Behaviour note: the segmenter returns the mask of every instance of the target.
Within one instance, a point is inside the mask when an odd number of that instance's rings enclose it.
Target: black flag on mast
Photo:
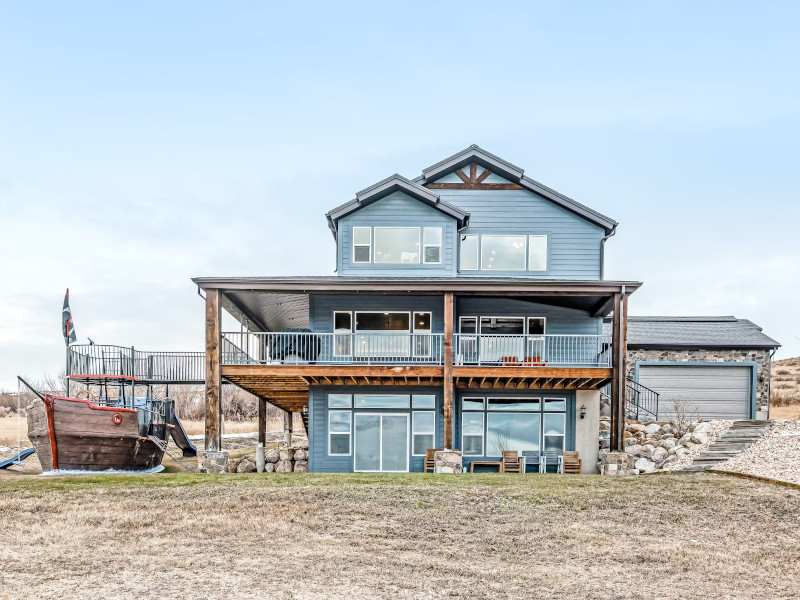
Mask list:
[[[62,313],[62,332],[67,346],[77,341],[70,308],[69,303],[69,289],[67,289],[65,295]]]

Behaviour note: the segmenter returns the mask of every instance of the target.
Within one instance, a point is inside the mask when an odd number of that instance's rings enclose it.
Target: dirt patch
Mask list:
[[[791,598],[800,593],[800,491],[714,475],[651,476],[633,479],[591,476],[485,475],[465,476],[397,475],[215,475],[184,475],[0,480],[0,562],[0,588],[10,598],[140,598],[146,590],[163,590],[170,597],[213,598],[564,598],[643,598],[670,597]]]

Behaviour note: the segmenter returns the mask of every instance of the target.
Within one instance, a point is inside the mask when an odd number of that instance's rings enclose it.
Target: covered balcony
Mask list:
[[[308,403],[310,386],[441,386],[445,397],[454,399],[454,389],[597,390],[614,380],[614,373],[622,373],[624,318],[628,296],[641,285],[635,282],[575,281],[469,278],[432,279],[337,277],[194,279],[206,301],[206,372],[207,404],[214,407],[220,383],[227,380],[288,411],[301,411]],[[540,306],[554,314],[545,330],[528,317],[485,317],[504,304],[508,316],[519,306]],[[619,316],[611,336],[600,334],[599,319],[613,311]],[[222,331],[222,308],[239,322],[239,331]],[[216,435],[215,411],[206,411],[210,435]],[[490,332],[485,320],[503,322],[505,328]],[[445,423],[450,422],[451,403],[445,403]],[[382,320],[386,322],[384,330],[375,330]]]

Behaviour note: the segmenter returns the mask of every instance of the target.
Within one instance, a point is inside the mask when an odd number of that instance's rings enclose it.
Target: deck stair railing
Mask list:
[[[91,344],[93,345],[73,344],[67,350],[67,376],[115,376],[134,377],[145,383],[201,383],[205,381],[205,352],[156,352],[140,351],[131,347]]]
[[[626,381],[626,418],[638,420],[650,421],[654,421],[658,419],[659,407],[659,393],[635,381],[629,377]],[[601,390],[601,394],[607,399],[610,399],[611,388],[610,383]]]

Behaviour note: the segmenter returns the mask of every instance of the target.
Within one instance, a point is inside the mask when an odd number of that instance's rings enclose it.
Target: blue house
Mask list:
[[[474,145],[427,168],[413,180],[395,174],[361,191],[325,215],[335,243],[337,275],[329,277],[201,277],[194,279],[206,298],[206,450],[220,450],[220,384],[228,381],[291,413],[303,413],[307,422],[311,472],[421,472],[428,448],[461,449],[464,462],[498,460],[503,450],[580,453],[586,473],[596,471],[602,387],[610,386],[612,449],[622,449],[625,405],[625,339],[628,297],[641,283],[604,280],[604,246],[618,223],[526,176],[521,168]],[[220,311],[224,308],[240,322],[239,331],[221,331]],[[603,330],[603,317],[613,314],[608,332]]]

